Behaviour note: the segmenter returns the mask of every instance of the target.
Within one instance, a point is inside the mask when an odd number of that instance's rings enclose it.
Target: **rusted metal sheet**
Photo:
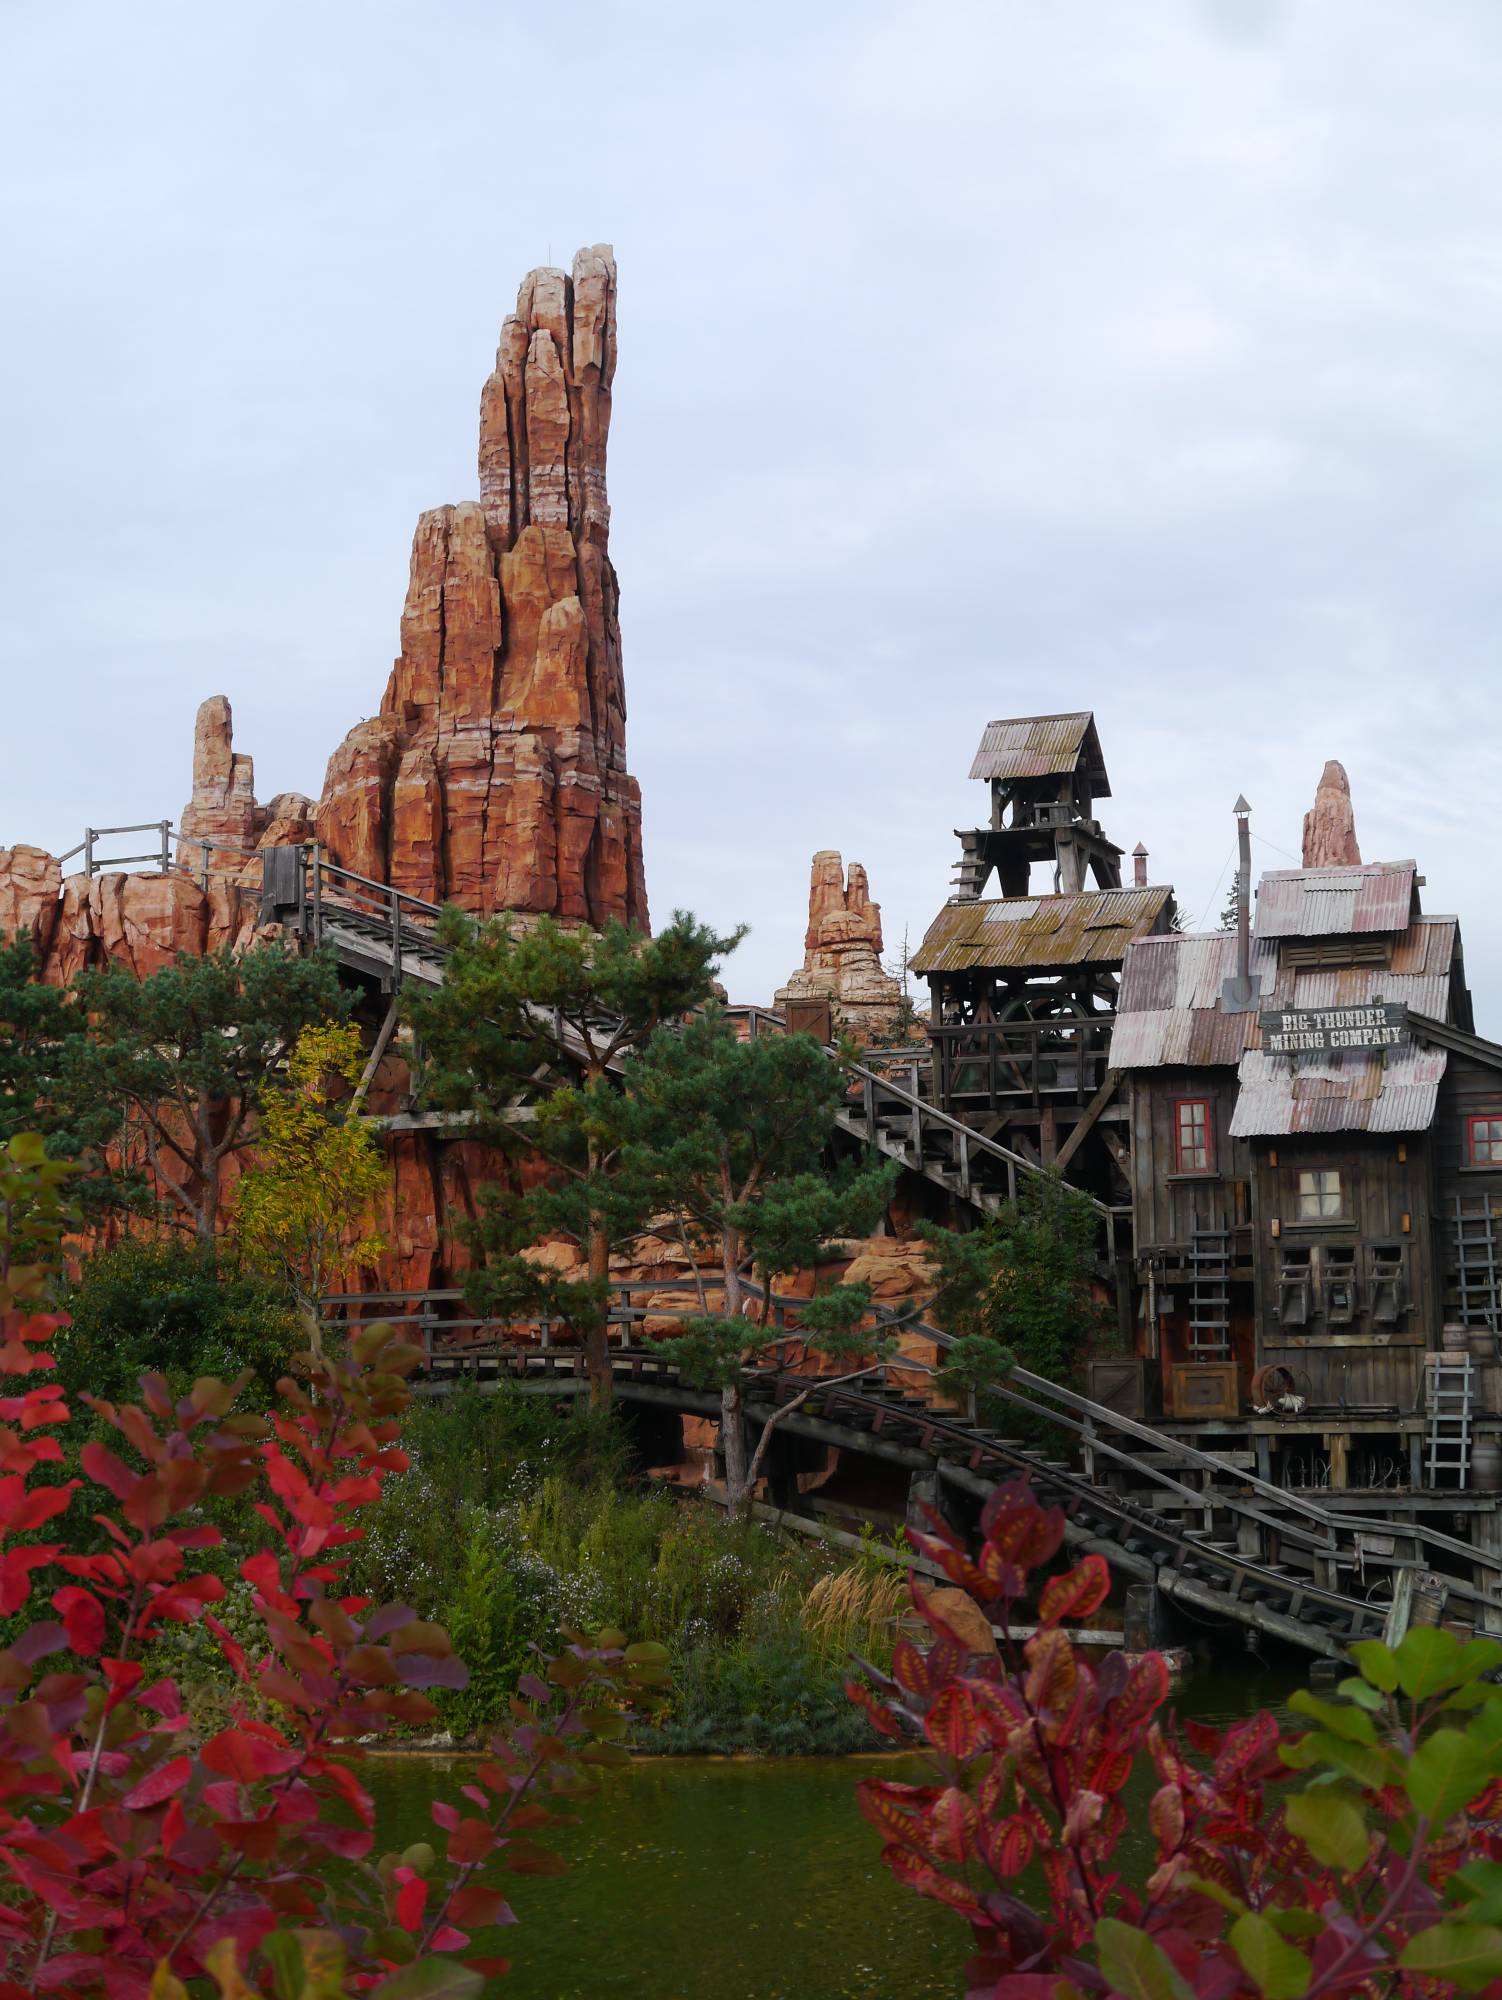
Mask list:
[[[1074,713],[993,721],[986,725],[969,774],[977,780],[1039,778],[1071,774],[1082,765],[1092,778],[1092,792],[1097,798],[1111,795],[1091,712]]]
[[[910,964],[921,975],[965,970],[977,966],[995,970],[1120,964],[1130,943],[1164,924],[1172,890],[1165,885],[1144,890],[1091,892],[1063,896],[952,902],[935,918]]]
[[[1289,936],[1312,937],[1404,931],[1415,913],[1415,864],[1411,861],[1338,868],[1267,871],[1258,884],[1254,928],[1258,939]]]
[[[1238,940],[1233,932],[1200,936],[1152,936],[1133,941],[1126,951],[1110,1063],[1116,1069],[1168,1066],[1230,1066],[1238,1063],[1244,1051],[1261,1047],[1256,1014],[1226,1014],[1220,1005],[1224,986],[1237,970]],[[1458,931],[1453,918],[1418,918],[1395,941],[1392,965],[1324,968],[1279,968],[1276,938],[1253,937],[1249,967],[1260,983],[1259,1006],[1264,1009],[1304,1010],[1362,1006],[1387,1001],[1405,1004],[1410,1012],[1441,1020],[1448,1019],[1452,960]]]
[[[1408,1043],[1383,1053],[1346,1053],[1294,1061],[1250,1049],[1241,1061],[1237,1102],[1230,1127],[1231,1137],[1244,1138],[1359,1132],[1398,1133],[1422,1131],[1433,1122],[1439,1086],[1447,1060],[1445,1052]]]

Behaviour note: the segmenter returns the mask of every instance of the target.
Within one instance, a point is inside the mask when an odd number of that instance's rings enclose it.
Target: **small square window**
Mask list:
[[[1476,1116],[1468,1120],[1469,1162],[1475,1165],[1502,1165],[1502,1117]]]
[[[1209,1101],[1200,1099],[1176,1100],[1175,1116],[1176,1172],[1209,1172],[1211,1165]]]
[[[1336,1218],[1342,1214],[1342,1187],[1340,1174],[1335,1169],[1300,1170],[1299,1177],[1299,1211],[1301,1220],[1310,1221]]]

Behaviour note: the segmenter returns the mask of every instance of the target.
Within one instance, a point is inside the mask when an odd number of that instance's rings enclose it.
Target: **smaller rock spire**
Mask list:
[[[1326,763],[1317,790],[1313,806],[1303,820],[1303,864],[1305,868],[1360,865],[1361,857],[1356,835],[1347,774],[1341,762],[1332,759]]]
[[[888,1038],[904,1008],[901,988],[880,964],[883,945],[880,906],[871,899],[866,869],[852,861],[847,874],[840,853],[825,849],[813,856],[804,963],[776,993],[779,1007],[791,999],[829,999],[837,1025],[863,1041]]]

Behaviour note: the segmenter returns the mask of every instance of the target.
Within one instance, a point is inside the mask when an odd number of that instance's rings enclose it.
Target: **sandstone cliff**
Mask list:
[[[828,849],[813,856],[804,963],[775,994],[776,1005],[781,1008],[790,1000],[828,999],[836,1029],[864,1042],[901,1037],[902,992],[897,982],[885,971],[880,960],[883,944],[879,905],[871,901],[866,871],[860,863],[851,862],[847,879],[840,853]]]

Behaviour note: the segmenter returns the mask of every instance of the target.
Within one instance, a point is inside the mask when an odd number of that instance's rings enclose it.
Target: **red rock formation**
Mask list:
[[[902,1009],[902,990],[881,965],[882,935],[879,906],[871,901],[865,867],[853,862],[846,877],[840,853],[828,849],[813,856],[804,963],[775,995],[778,1007],[793,999],[829,999],[836,1027],[865,1042],[901,1032],[893,1026]]]
[[[1326,764],[1318,786],[1313,807],[1303,818],[1303,866],[1307,868],[1360,865],[1361,857],[1356,835],[1347,774],[1340,761],[1330,760]]]
[[[479,913],[508,909],[598,925],[610,917],[647,923],[638,789],[624,767],[625,714],[616,577],[609,560],[605,457],[615,356],[615,268],[604,246],[578,253],[571,278],[556,269],[530,273],[502,332],[495,370],[481,393],[478,500],[424,513],[415,532],[399,654],[377,717],[356,726],[331,758],[316,818],[317,836],[342,864],[434,901],[453,900]]]
[[[8,849],[0,849],[0,938],[6,939],[24,932],[42,957],[50,950],[55,929],[62,879],[60,862],[48,852],[30,845],[20,844]]]

